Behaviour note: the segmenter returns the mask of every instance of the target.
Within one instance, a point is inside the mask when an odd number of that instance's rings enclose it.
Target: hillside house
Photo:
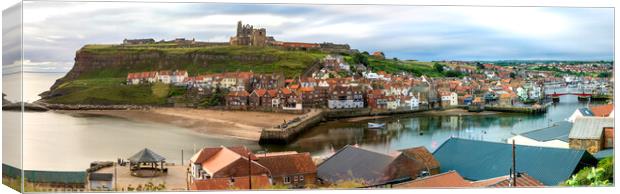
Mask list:
[[[188,72],[185,70],[174,70],[170,76],[170,83],[177,85],[180,85],[184,83],[184,81],[188,76]]]
[[[248,105],[249,95],[249,93],[244,90],[240,91],[233,91],[229,92],[227,96],[225,97],[226,105],[227,107],[235,109],[246,109]]]
[[[328,108],[333,109],[356,108],[364,108],[364,100],[363,93],[359,87],[355,87],[339,85],[337,85],[330,89],[329,97],[328,102]]]

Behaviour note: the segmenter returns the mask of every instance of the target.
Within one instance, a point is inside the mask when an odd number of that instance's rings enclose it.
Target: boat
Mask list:
[[[385,127],[385,124],[383,123],[373,123],[369,122],[368,124],[368,128],[381,128]]]

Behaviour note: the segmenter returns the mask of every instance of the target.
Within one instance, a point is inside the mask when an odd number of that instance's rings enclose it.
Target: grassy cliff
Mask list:
[[[43,94],[44,100],[51,103],[74,104],[165,104],[170,89],[160,85],[146,85],[134,86],[124,84],[128,72],[134,72],[164,70],[188,70],[190,76],[206,73],[215,73],[239,71],[252,71],[256,73],[281,73],[290,78],[297,77],[316,63],[328,53],[320,52],[292,51],[269,47],[223,46],[195,47],[182,47],[171,44],[148,44],[127,46],[117,45],[87,45],[76,52],[75,62],[74,66],[66,76],[56,81],[49,92]]]

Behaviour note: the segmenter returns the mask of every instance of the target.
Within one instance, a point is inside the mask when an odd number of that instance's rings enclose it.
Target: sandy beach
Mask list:
[[[55,111],[60,113],[86,116],[91,115],[96,115],[117,117],[142,122],[151,122],[171,124],[177,126],[194,130],[198,132],[216,136],[227,136],[242,139],[258,141],[262,128],[269,128],[281,123],[285,120],[290,120],[300,115],[293,114],[261,112],[241,111],[229,111],[185,108],[156,108],[148,110],[90,110],[68,111]]]

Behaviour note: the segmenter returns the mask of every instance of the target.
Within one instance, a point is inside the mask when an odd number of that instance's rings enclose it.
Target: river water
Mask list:
[[[91,161],[104,160],[113,160],[130,157],[135,152],[147,147],[167,158],[168,162],[180,163],[182,158],[186,160],[198,149],[204,146],[225,146],[244,145],[255,151],[275,151],[290,150],[310,152],[314,155],[326,155],[348,144],[357,144],[362,147],[381,152],[388,152],[416,146],[425,146],[432,152],[447,139],[453,137],[503,142],[513,134],[544,127],[555,121],[565,120],[578,108],[587,106],[586,103],[578,102],[575,96],[563,96],[560,103],[549,108],[548,112],[543,115],[503,114],[480,116],[450,116],[404,115],[372,120],[372,122],[384,122],[388,124],[385,130],[366,129],[367,121],[354,122],[334,121],[324,123],[301,135],[299,139],[286,146],[267,145],[261,146],[251,141],[225,138],[203,134],[171,125],[145,122],[136,122],[118,118],[98,116],[75,116],[50,112],[26,112],[23,116],[23,168],[30,170],[85,170]],[[55,73],[25,73],[24,78],[24,100],[30,102],[38,99],[37,94],[48,89],[56,79],[64,75]],[[6,126],[16,126],[19,122],[19,112],[3,111],[3,124],[5,132],[16,133],[20,131]],[[11,156],[19,155],[18,149],[4,149],[3,162],[19,167],[19,159]],[[18,136],[3,136],[3,145],[20,144]]]

